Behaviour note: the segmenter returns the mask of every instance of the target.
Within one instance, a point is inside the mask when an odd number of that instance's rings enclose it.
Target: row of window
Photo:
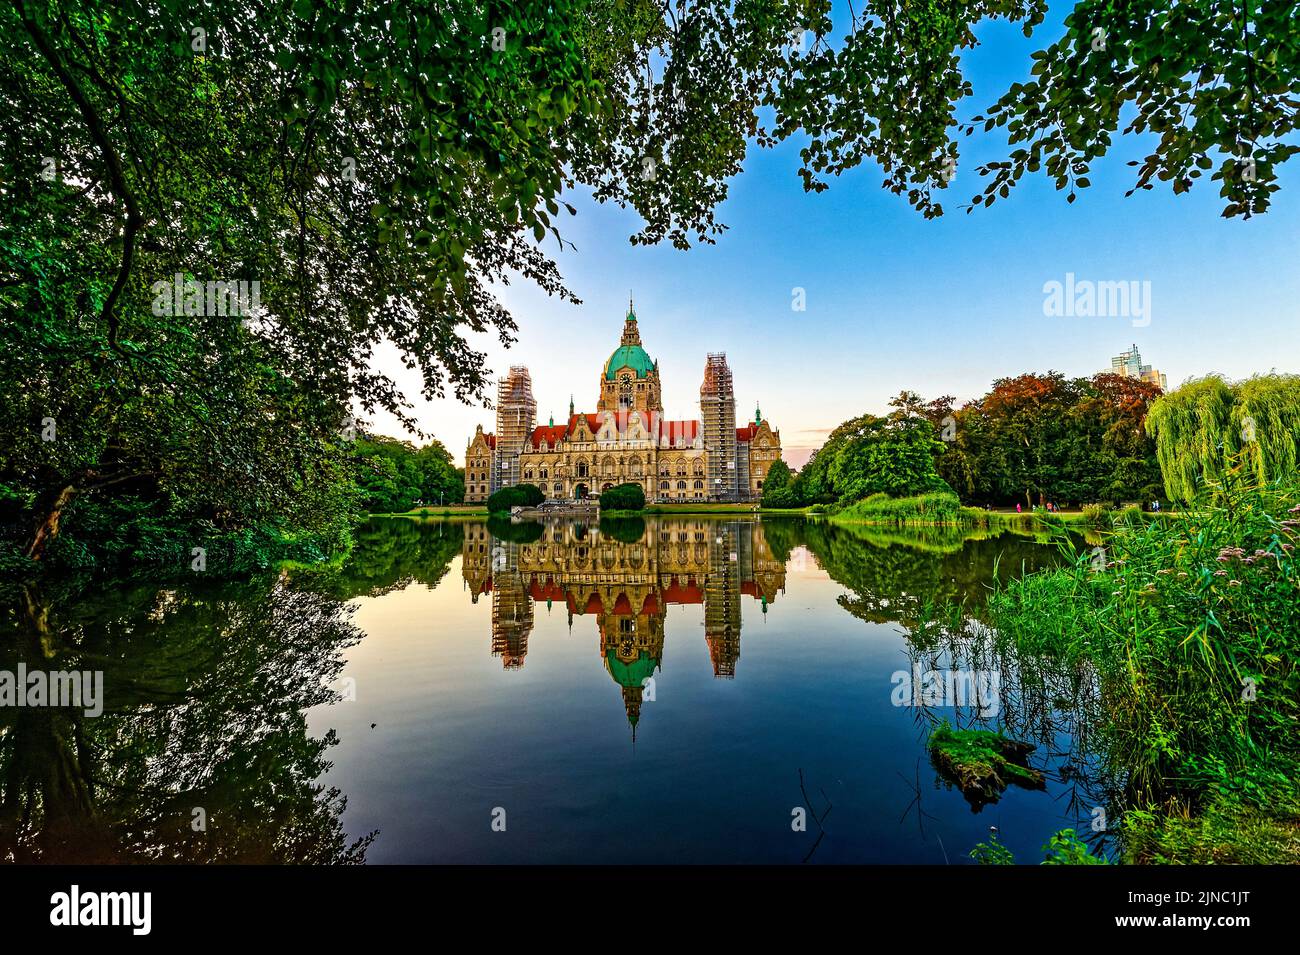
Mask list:
[[[524,470],[524,478],[531,480],[535,475],[543,480],[550,478],[550,468],[540,468],[535,471],[529,468]],[[603,471],[595,468],[595,473],[613,474],[625,469],[621,460],[617,468],[611,463],[606,463]],[[589,477],[593,469],[585,463],[578,463],[577,470],[577,477]],[[629,470],[631,474],[638,477],[642,475],[643,471],[639,462],[633,462]],[[688,470],[685,465],[679,464],[675,472],[677,477],[688,477]],[[669,477],[673,475],[673,470],[665,465],[659,469],[659,477]],[[704,473],[703,465],[698,462],[689,472],[702,477]],[[480,475],[471,475],[471,479],[478,480],[486,480],[486,474]]]

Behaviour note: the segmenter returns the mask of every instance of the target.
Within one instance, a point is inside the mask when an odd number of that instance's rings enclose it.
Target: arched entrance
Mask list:
[[[602,488],[602,493],[611,490],[613,486],[610,482],[606,482]]]
[[[575,486],[574,493],[575,498],[579,500],[587,499],[588,495],[588,490],[587,485],[583,483],[580,483]]]

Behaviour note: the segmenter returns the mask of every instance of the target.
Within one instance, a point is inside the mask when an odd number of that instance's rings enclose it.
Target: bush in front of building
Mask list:
[[[599,520],[599,530],[602,537],[606,537],[627,544],[633,544],[641,542],[645,536],[646,528],[645,519],[640,516],[617,516],[611,517],[602,515]]]
[[[487,501],[488,511],[495,513],[508,513],[514,506],[529,507],[537,507],[545,498],[545,494],[535,484],[523,483],[518,485],[504,488],[490,495]]]
[[[529,520],[515,521],[505,516],[498,514],[492,514],[487,521],[487,529],[494,539],[513,543],[524,544],[536,543],[543,536],[544,528],[542,524],[536,521]]]
[[[643,489],[639,484],[627,483],[610,488],[600,494],[600,507],[604,510],[642,510],[645,506],[645,497]]]

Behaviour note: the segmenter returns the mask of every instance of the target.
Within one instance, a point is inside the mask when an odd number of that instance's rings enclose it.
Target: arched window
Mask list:
[[[581,478],[585,478],[589,476],[588,471],[588,463],[584,460],[578,461],[577,470],[577,476]]]
[[[685,480],[679,480],[677,483],[677,490],[684,490],[687,488],[687,484]]]
[[[696,480],[692,483],[695,490],[702,490],[704,486],[704,482],[701,480]]]
[[[666,480],[660,480],[659,486],[661,490],[668,490],[670,487],[670,482]]]

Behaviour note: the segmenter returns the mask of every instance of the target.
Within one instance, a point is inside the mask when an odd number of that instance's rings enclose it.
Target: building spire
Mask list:
[[[620,345],[623,346],[641,346],[637,319],[630,299],[629,301],[629,309],[625,319],[625,324],[622,335]]]
[[[762,423],[761,409],[758,403],[756,403],[755,418],[755,425]]]
[[[634,310],[632,294],[630,290],[629,295],[629,306],[627,316],[627,320],[635,322],[636,318]]]
[[[569,410],[569,415],[571,419],[575,413],[573,396],[571,393],[570,399]]]

